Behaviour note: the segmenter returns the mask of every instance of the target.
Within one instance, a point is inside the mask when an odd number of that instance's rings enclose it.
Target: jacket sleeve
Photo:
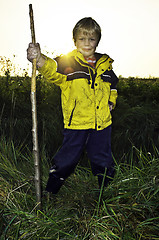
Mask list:
[[[41,74],[48,80],[52,81],[54,83],[59,86],[61,86],[62,83],[65,82],[67,77],[66,76],[62,74],[57,72],[57,62],[54,60],[45,56],[46,60],[45,64],[40,68],[38,69]]]
[[[116,104],[116,100],[118,96],[117,90],[116,86],[119,80],[117,76],[116,75],[112,69],[111,71],[110,69],[109,74],[111,77],[111,89],[109,101],[112,103],[113,103],[113,109],[115,108]]]

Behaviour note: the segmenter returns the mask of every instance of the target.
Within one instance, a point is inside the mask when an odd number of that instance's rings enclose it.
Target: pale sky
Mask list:
[[[35,27],[36,41],[40,43],[42,52],[46,53],[48,51],[49,55],[66,53],[70,51],[74,48],[72,38],[72,30],[77,21],[84,17],[92,17],[98,22],[102,29],[102,37],[96,52],[106,53],[114,59],[113,68],[117,76],[121,75],[125,77],[150,77],[159,77],[159,0],[71,0],[0,0],[0,56],[4,56],[12,60],[15,54],[14,61],[20,69],[28,68],[28,65],[31,70],[31,65],[26,58],[26,51],[28,44],[31,40],[29,12],[29,3],[33,5]]]

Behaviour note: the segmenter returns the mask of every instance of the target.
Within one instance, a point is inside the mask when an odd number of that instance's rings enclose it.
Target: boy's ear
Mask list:
[[[76,46],[76,42],[77,41],[73,40],[74,42],[75,47]]]

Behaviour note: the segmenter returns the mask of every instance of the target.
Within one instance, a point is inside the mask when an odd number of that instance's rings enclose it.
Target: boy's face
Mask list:
[[[92,58],[93,57],[97,46],[98,40],[98,39],[95,32],[85,32],[81,30],[80,30],[77,35],[77,36],[76,40],[75,45],[78,51],[82,53],[84,57],[88,58],[88,57]]]

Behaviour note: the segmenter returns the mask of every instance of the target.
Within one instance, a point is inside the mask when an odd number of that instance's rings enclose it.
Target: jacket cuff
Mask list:
[[[38,68],[38,70],[44,77],[48,79],[52,78],[52,75],[56,72],[57,68],[57,64],[56,61],[44,55],[43,55],[46,59],[45,63],[44,64],[41,68]]]

